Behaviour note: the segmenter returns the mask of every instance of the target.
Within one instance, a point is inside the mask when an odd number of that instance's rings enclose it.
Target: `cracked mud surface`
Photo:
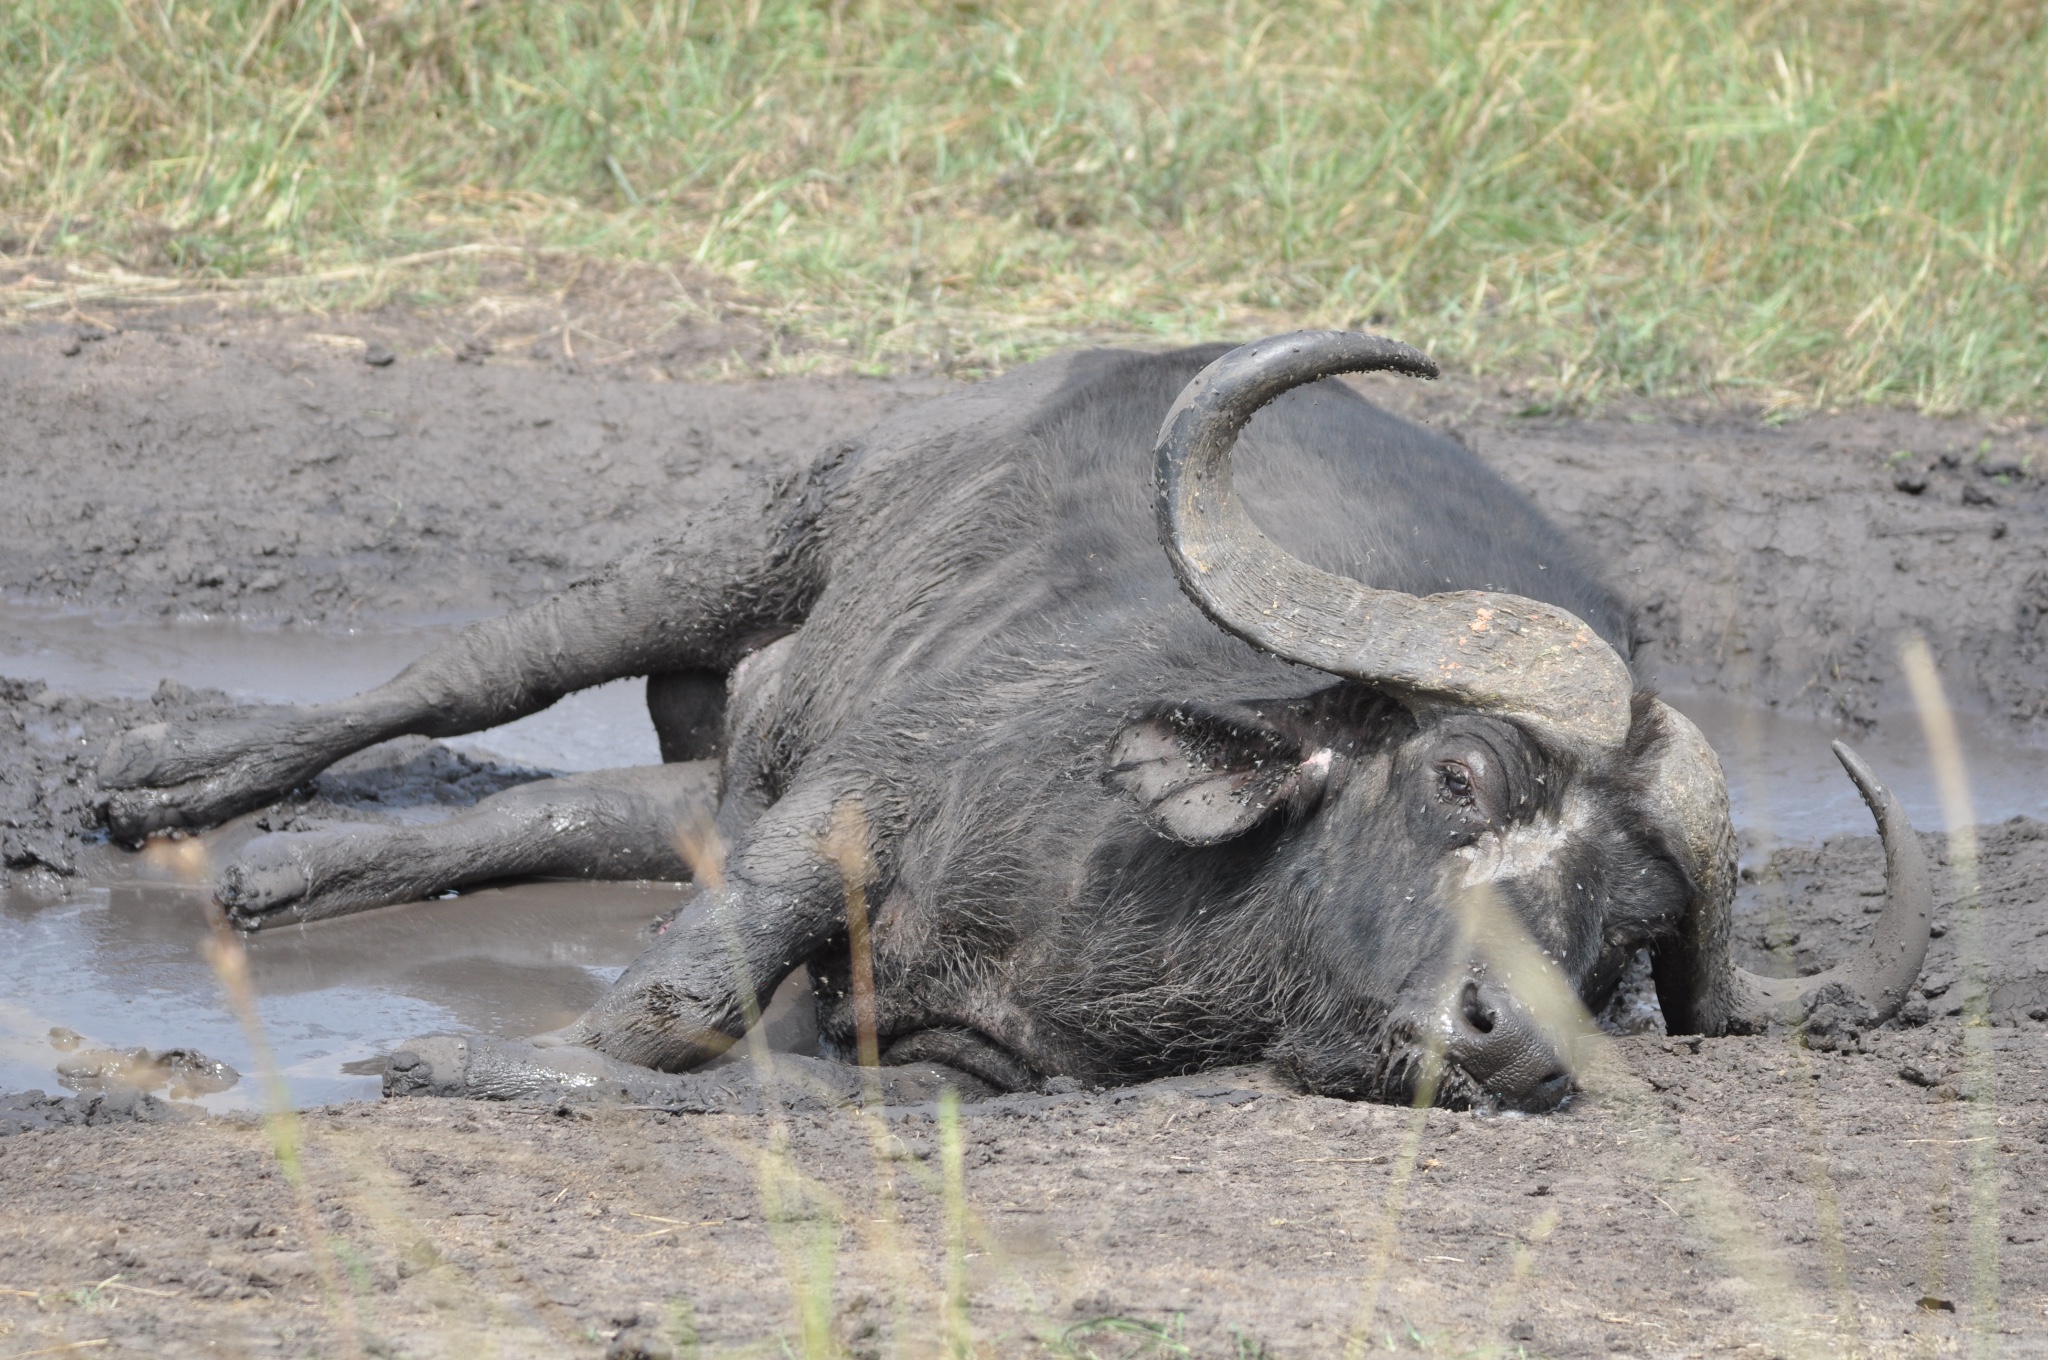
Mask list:
[[[1554,1118],[1411,1113],[1296,1096],[1249,1071],[1117,1092],[971,1105],[963,1113],[966,1328],[990,1354],[1338,1355],[1349,1335],[1445,1353],[1699,1355],[2048,1353],[2048,802],[1981,831],[1982,915],[1958,914],[1944,837],[1928,836],[1943,906],[1914,1020],[1849,1052],[1814,1053],[1775,1039],[1615,1041],[1629,1081]],[[499,1106],[400,1101],[306,1112],[303,1202],[254,1123],[78,1097],[38,1102],[1,1099],[0,1167],[0,1353],[184,1355],[375,1355],[940,1354],[950,1334],[944,1140],[930,1110],[892,1113],[883,1134],[856,1112],[676,1116],[609,1105]],[[0,593],[14,609],[227,617],[308,626],[470,617],[527,601],[663,529],[755,465],[789,465],[945,380],[790,379],[708,386],[521,358],[462,363],[369,320],[173,323],[141,312],[96,340],[63,326],[0,335]],[[1898,705],[1896,634],[1925,631],[1958,698],[2011,719],[2016,741],[2048,714],[2048,441],[2033,427],[1867,411],[1774,425],[1729,408],[1622,407],[1592,419],[1516,416],[1510,395],[1457,379],[1429,389],[1369,385],[1387,404],[1457,432],[1590,544],[1642,609],[1646,660],[1664,682],[1868,722]],[[0,683],[0,874],[42,879],[90,864],[97,752],[116,729],[222,700],[171,686],[149,701],[55,693],[28,675]],[[1867,926],[1880,861],[1867,836],[1762,858],[1744,886],[1737,948],[1752,965],[1822,966]],[[530,775],[420,746],[328,778],[280,818],[466,800]],[[1993,1023],[1966,1049],[1960,1012],[1978,931]],[[365,366],[341,334],[398,350],[389,367]]]

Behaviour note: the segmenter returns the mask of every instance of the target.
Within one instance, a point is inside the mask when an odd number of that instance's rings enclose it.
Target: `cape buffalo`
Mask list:
[[[1888,856],[1888,901],[1867,948],[1821,976],[1771,981],[1734,968],[1727,948],[1735,861],[1723,771],[1695,725],[1633,682],[1628,612],[1551,523],[1461,446],[1376,409],[1331,375],[1377,369],[1433,378],[1430,359],[1389,339],[1307,331],[1233,349],[1080,353],[1039,363],[894,416],[791,476],[693,514],[675,535],[530,608],[473,626],[378,689],[342,702],[136,729],[114,743],[100,776],[117,836],[212,823],[275,799],[341,756],[402,733],[448,736],[504,723],[600,681],[643,674],[667,764],[525,785],[434,828],[358,828],[260,837],[218,879],[217,900],[240,927],[313,920],[509,874],[681,877],[707,861],[678,843],[702,823],[729,852],[701,894],[583,1018],[552,1039],[665,1073],[693,1069],[727,1048],[780,980],[809,965],[826,1046],[851,1054],[868,1001],[883,1063],[937,1060],[1007,1090],[1065,1077],[1106,1084],[1266,1059],[1315,1092],[1405,1102],[1437,1054],[1442,1103],[1550,1109],[1571,1089],[1570,1064],[1498,957],[1474,948],[1463,904],[1484,894],[1588,1006],[1598,1008],[1643,946],[1672,1032],[1743,1033],[1774,1023],[1867,1026],[1893,1013],[1917,978],[1929,932],[1928,875],[1899,805],[1851,752],[1835,749],[1877,818]],[[440,1070],[434,1089],[506,1090],[575,1050],[497,1046],[490,1077]]]

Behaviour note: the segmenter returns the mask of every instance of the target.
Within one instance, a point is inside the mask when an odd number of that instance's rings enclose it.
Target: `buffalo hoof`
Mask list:
[[[672,1093],[671,1088],[688,1078],[626,1065],[588,1048],[568,1047],[539,1048],[530,1044],[484,1036],[436,1035],[414,1040],[388,1058],[384,1082],[386,1096],[454,1096],[501,1100],[531,1099],[580,1091],[600,1091],[626,1099]]]
[[[121,734],[111,742],[96,774],[100,788],[108,791],[107,824],[116,839],[133,842],[161,829],[208,827],[276,800],[329,763],[325,752],[308,753],[295,738],[304,720],[297,710],[281,707],[252,709],[206,721],[150,724]]]
[[[221,872],[215,888],[214,898],[237,927],[248,931],[271,925],[319,920],[419,898],[438,889],[440,884],[418,873],[414,856],[388,853],[391,829],[372,826],[332,830],[271,833],[253,839]]]
[[[985,1082],[957,1070],[927,1063],[875,1069],[865,1082],[860,1068],[821,1059],[777,1053],[762,1061],[740,1057],[691,1073],[664,1073],[624,1063],[588,1048],[573,1046],[546,1047],[483,1036],[434,1035],[411,1041],[388,1058],[383,1086],[386,1097],[428,1096],[535,1101],[579,1097],[649,1106],[681,1113],[755,1112],[770,1106],[801,1111],[860,1105],[875,1095],[891,1106],[928,1104],[950,1087],[963,1101],[977,1101],[998,1093]]]

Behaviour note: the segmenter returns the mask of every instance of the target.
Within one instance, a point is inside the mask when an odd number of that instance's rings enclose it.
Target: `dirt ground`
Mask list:
[[[302,1194],[278,1171],[261,1128],[230,1121],[66,1129],[1,1139],[0,1324],[12,1356],[104,1337],[107,1352],[155,1355],[374,1355],[945,1354],[956,1339],[995,1354],[1334,1355],[1354,1336],[1376,1349],[1555,1355],[2041,1354],[2048,1326],[2048,1131],[2040,1098],[2048,1079],[2039,1032],[1992,1031],[1995,1101],[1954,1099],[1964,1060],[1950,1021],[1872,1037],[1865,1052],[1818,1054],[1775,1041],[1627,1039],[1616,1046],[1638,1092],[1536,1120],[1412,1112],[1289,1095],[1241,1071],[1111,1093],[1005,1099],[963,1107],[959,1196],[947,1194],[946,1131],[936,1110],[680,1116],[614,1105],[500,1106],[402,1100],[305,1114]],[[1997,1262],[1997,1311],[1984,1310],[1970,1262]]]
[[[1831,1053],[1772,1039],[1615,1038],[1595,1092],[1561,1115],[1526,1119],[1412,1112],[1297,1096],[1246,1070],[1115,1092],[1003,1098],[962,1108],[958,1192],[949,1192],[948,1126],[931,1105],[886,1114],[769,1098],[764,1113],[678,1114],[595,1103],[504,1108],[403,1100],[306,1112],[296,1161],[273,1155],[278,1129],[162,1109],[1,1101],[0,1167],[0,1360],[37,1355],[507,1355],[818,1354],[1337,1355],[1352,1347],[1543,1355],[2048,1354],[2048,824],[2020,818],[1981,830],[1981,912],[1958,914],[1949,873],[1926,979],[1902,1024]],[[604,346],[411,316],[262,318],[182,309],[22,326],[0,337],[0,600],[15,609],[241,617],[264,627],[466,618],[532,599],[651,535],[760,466],[783,466],[952,381],[944,376],[687,382],[722,332],[668,364],[653,344]],[[1590,543],[1641,608],[1645,664],[1663,680],[1867,723],[1898,704],[1896,637],[1925,632],[1957,697],[2027,729],[2048,718],[2048,433],[2030,425],[1864,411],[1778,423],[1736,407],[1624,403],[1591,417],[1530,413],[1517,390],[1468,378],[1426,387],[1366,383],[1374,397],[1463,438]],[[212,701],[171,687],[147,703],[54,693],[29,676],[0,681],[0,874],[69,874],[93,823],[90,771],[106,735],[148,713]],[[1754,961],[1822,965],[1868,921],[1880,863],[1870,839],[1780,850],[1744,884],[1739,947]],[[1980,957],[1992,1024],[1965,1030],[1960,1013]]]

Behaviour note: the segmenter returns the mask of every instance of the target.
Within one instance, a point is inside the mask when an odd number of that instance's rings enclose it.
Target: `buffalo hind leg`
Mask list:
[[[696,689],[704,689],[703,671],[724,674],[749,647],[800,622],[814,590],[807,517],[815,512],[799,486],[737,497],[702,514],[686,531],[528,608],[472,625],[380,687],[349,699],[317,705],[252,708],[207,721],[152,724],[129,731],[111,743],[98,772],[111,833],[132,843],[159,829],[209,826],[275,800],[344,756],[398,735],[450,736],[492,727],[544,709],[568,693],[625,676],[697,672]],[[683,745],[702,744],[701,719],[673,724]],[[660,684],[650,688],[650,704],[665,696]]]
[[[215,896],[232,921],[243,929],[323,919],[432,896],[465,885],[504,878],[537,876],[615,880],[688,878],[691,872],[679,849],[679,836],[711,824],[716,812],[718,769],[713,761],[603,771],[543,780],[506,789],[447,820],[424,826],[354,825],[307,832],[274,833],[253,839],[219,875]]]

